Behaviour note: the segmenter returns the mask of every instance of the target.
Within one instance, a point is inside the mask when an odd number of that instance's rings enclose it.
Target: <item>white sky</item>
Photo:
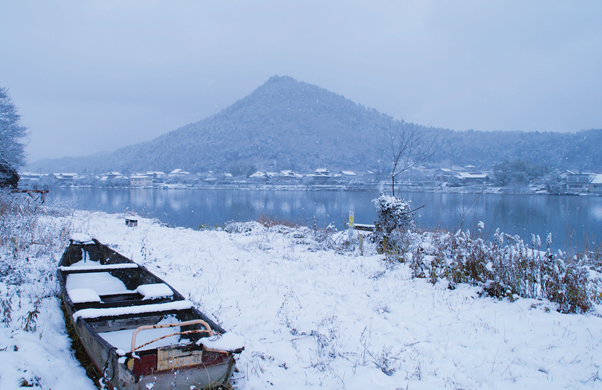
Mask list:
[[[463,130],[574,131],[602,126],[602,1],[586,1],[344,1],[28,1],[0,0],[0,86],[7,87],[31,133],[27,151],[31,162],[41,158],[83,155],[148,140],[185,124],[204,119],[245,96],[274,75],[286,75],[319,86],[394,117],[421,124]]]

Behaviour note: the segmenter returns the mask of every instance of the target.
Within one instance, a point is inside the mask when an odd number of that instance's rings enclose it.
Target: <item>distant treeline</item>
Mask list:
[[[505,161],[513,161],[520,160],[528,162],[534,165],[547,166],[559,169],[588,170],[602,172],[602,130],[587,130],[573,133],[501,131],[488,132],[484,131],[460,131],[442,130],[442,141],[439,152],[434,156],[433,163],[449,162],[458,165],[473,165],[483,168],[490,168]]]

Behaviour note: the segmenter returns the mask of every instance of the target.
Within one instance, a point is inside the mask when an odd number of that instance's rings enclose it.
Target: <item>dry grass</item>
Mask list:
[[[265,227],[284,226],[292,228],[297,228],[303,224],[299,222],[295,222],[285,219],[281,219],[277,217],[269,216],[271,215],[260,214],[257,221]]]
[[[448,232],[425,232],[413,235],[411,250],[408,255],[413,277],[427,278],[433,284],[442,279],[446,280],[452,290],[460,282],[482,287],[484,292],[490,296],[513,300],[519,297],[539,299],[544,298],[558,304],[558,311],[566,313],[580,313],[589,311],[595,303],[602,303],[602,282],[599,277],[593,276],[590,271],[600,272],[600,261],[602,254],[599,250],[580,252],[572,256],[562,251],[552,252],[547,244],[546,250],[541,250],[541,241],[538,236],[533,236],[531,247],[516,236],[511,236],[496,231],[493,242],[486,241],[479,237],[472,237],[469,232],[458,231],[455,235]]]

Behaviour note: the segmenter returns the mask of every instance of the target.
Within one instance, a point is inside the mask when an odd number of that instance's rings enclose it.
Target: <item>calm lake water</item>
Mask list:
[[[314,216],[320,228],[332,223],[341,230],[350,210],[354,211],[356,223],[372,224],[376,218],[375,210],[371,200],[378,196],[377,192],[225,190],[191,189],[147,189],[51,188],[46,201],[53,204],[67,204],[78,209],[92,210],[119,213],[134,211],[143,216],[157,219],[172,226],[195,228],[202,224],[216,226],[232,220],[241,221],[257,220],[261,215],[311,225]],[[454,231],[459,228],[474,230],[479,221],[484,221],[486,237],[491,239],[496,228],[508,234],[519,235],[527,242],[531,243],[531,234],[539,234],[544,244],[548,233],[553,233],[553,249],[581,248],[598,244],[602,241],[602,197],[492,194],[422,193],[400,193],[403,198],[411,201],[414,208],[425,206],[416,212],[417,226],[429,229],[440,228]]]

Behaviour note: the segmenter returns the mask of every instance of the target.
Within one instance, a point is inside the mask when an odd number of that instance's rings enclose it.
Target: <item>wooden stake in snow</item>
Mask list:
[[[355,211],[351,210],[349,212],[349,223],[348,227],[349,243],[351,245],[353,235],[354,217],[354,212]]]

